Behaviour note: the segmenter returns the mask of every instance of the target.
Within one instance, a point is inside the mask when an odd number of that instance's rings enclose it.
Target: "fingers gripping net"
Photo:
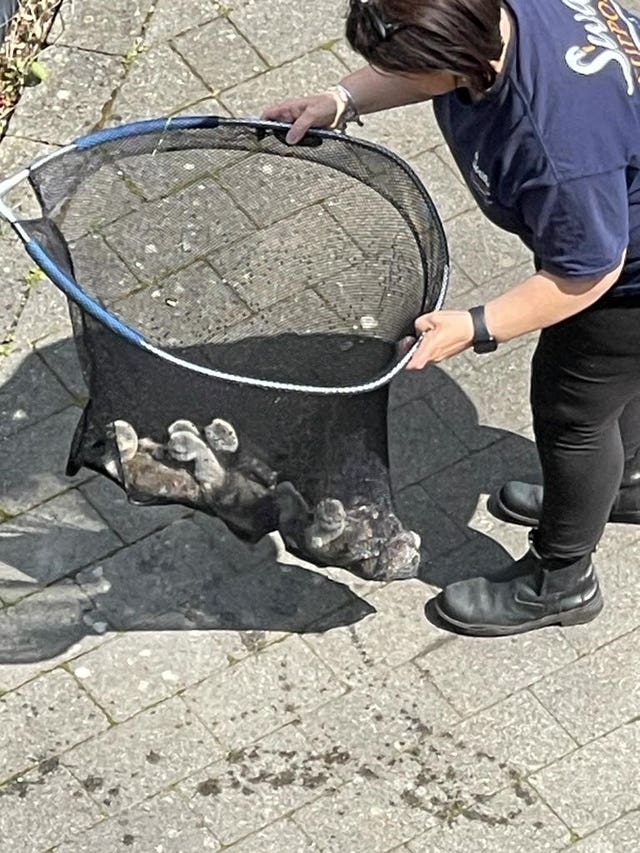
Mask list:
[[[442,304],[447,278],[447,250],[440,222],[428,195],[405,164],[387,151],[328,132],[313,133],[302,146],[286,147],[281,126],[213,118],[176,120],[102,132],[31,168],[29,178],[42,207],[42,218],[19,223],[55,266],[46,270],[56,283],[56,270],[114,318],[116,324],[98,322],[92,307],[72,305],[75,335],[91,398],[75,436],[69,471],[85,464],[108,475],[126,489],[131,500],[142,503],[181,502],[220,516],[240,535],[252,540],[279,528],[292,549],[317,561],[348,566],[372,577],[401,576],[416,568],[417,542],[395,517],[389,488],[386,437],[386,383],[403,358],[396,342],[412,333],[415,316]],[[342,394],[380,388],[360,397]],[[125,326],[143,338],[122,336]],[[291,386],[306,393],[281,393]]]

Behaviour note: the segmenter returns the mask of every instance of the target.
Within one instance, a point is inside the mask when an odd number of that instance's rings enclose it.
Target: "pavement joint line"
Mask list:
[[[233,11],[226,16],[226,19],[229,23],[243,40],[256,53],[267,69],[273,69],[274,68],[266,56],[262,52],[258,45],[254,44],[254,43],[236,22],[233,18]],[[313,51],[316,48],[312,48]],[[302,54],[303,57],[306,54]]]
[[[64,390],[68,394],[72,401],[72,405],[82,405],[83,408],[86,401],[81,401],[76,393],[67,386],[64,379],[58,371],[46,361],[39,348],[33,347],[31,353],[46,369],[50,373],[51,373],[57,382]],[[58,414],[69,406],[67,406],[57,412],[52,413],[54,414]]]
[[[221,90],[219,88],[215,88],[201,76],[200,72],[192,65],[178,49],[171,39],[167,44],[168,48],[174,53],[181,63],[185,65],[191,73],[211,94],[215,99]],[[180,109],[184,109],[187,105],[183,105]],[[254,78],[248,78],[249,81]]]
[[[109,723],[109,728],[104,731],[108,731],[114,728],[119,724],[111,715],[98,701],[83,683],[82,679],[78,678],[73,668],[69,665],[71,662],[65,661],[55,668],[66,671],[71,676],[81,692],[104,714]],[[153,706],[149,706],[151,709]],[[97,735],[93,735],[95,738]]]
[[[527,783],[539,799],[549,810],[567,830],[570,836],[576,835],[574,827],[561,817],[554,807],[552,807],[542,795],[531,778],[527,777]],[[562,756],[561,758],[544,766],[546,767],[539,770],[544,769],[552,766],[566,756]],[[570,755],[574,753],[568,753],[565,755]],[[565,848],[560,848],[560,850],[566,849],[566,845]]]
[[[547,707],[537,695],[530,689],[532,685],[525,688],[533,702],[543,709],[565,733],[568,737],[576,746],[578,749],[582,745],[572,733],[556,715],[551,709]],[[561,671],[565,667],[561,667],[560,670],[554,671],[553,675]],[[574,661],[566,665],[568,666],[574,665],[577,661]]]
[[[632,808],[618,815],[610,821],[603,824],[592,830],[590,830],[583,835],[580,835],[579,841],[583,841],[598,833],[615,825],[625,818],[631,815],[640,815],[640,810],[637,806],[636,808]],[[554,853],[560,853],[568,848],[560,848],[560,850]]]
[[[93,473],[80,483],[75,483],[66,485],[58,492],[36,503],[31,505],[27,508],[11,514],[7,521],[0,521],[0,530],[2,524],[13,521],[36,510],[57,498],[67,494],[70,492],[78,489],[80,485],[85,485],[97,479],[100,475],[96,473]],[[17,431],[1,441],[6,441],[18,434]],[[66,411],[72,406],[69,406],[61,411]],[[38,420],[38,424],[44,422]]]

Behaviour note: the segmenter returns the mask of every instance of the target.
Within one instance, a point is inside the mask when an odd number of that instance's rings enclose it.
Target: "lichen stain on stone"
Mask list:
[[[520,782],[516,782],[513,787],[514,792],[518,798],[524,801],[528,806],[534,805],[537,801],[531,790],[523,786]]]
[[[38,770],[41,775],[46,775],[50,773],[55,771],[59,766],[59,757],[53,757],[44,761],[39,765]]]
[[[90,775],[81,783],[86,791],[91,793],[96,791],[100,789],[104,784],[104,780],[102,777]]]
[[[222,789],[218,780],[210,778],[198,784],[196,788],[197,792],[202,796],[208,797],[209,796],[216,796],[222,792]]]

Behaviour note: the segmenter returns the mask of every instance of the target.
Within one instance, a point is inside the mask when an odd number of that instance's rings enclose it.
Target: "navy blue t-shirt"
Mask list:
[[[508,0],[514,28],[503,72],[487,95],[474,102],[463,89],[433,99],[437,120],[461,171],[483,212],[497,225],[520,236],[535,255],[537,268],[566,277],[588,277],[614,270],[627,250],[625,266],[614,294],[640,293],[640,21],[612,0]]]

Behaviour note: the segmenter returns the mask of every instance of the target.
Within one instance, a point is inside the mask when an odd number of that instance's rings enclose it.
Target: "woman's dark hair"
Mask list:
[[[450,71],[465,78],[470,88],[477,92],[485,91],[495,82],[496,74],[491,62],[500,59],[503,47],[500,29],[500,0],[350,0],[346,29],[347,38],[351,46],[373,66],[387,72],[404,73],[438,71]]]

